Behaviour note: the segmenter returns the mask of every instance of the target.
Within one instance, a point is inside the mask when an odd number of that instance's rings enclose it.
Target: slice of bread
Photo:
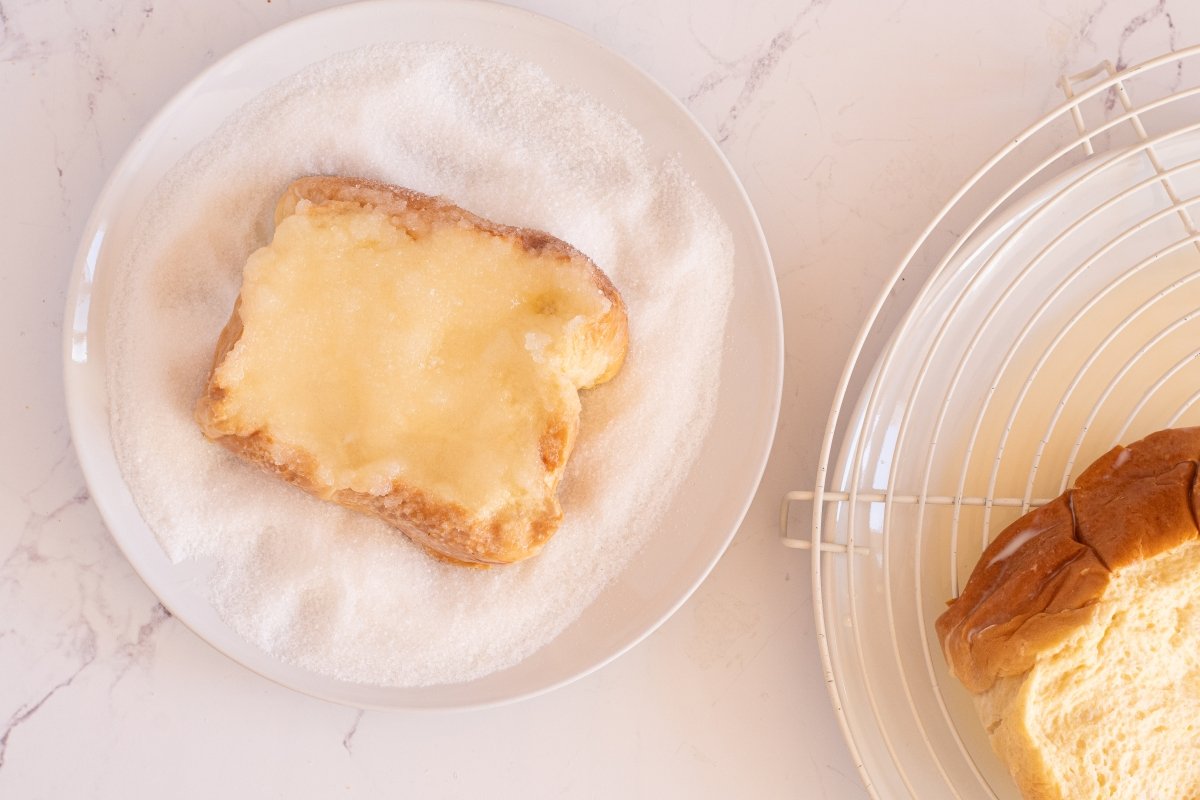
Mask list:
[[[559,526],[562,512],[555,494],[579,429],[579,390],[610,380],[624,362],[628,336],[625,304],[607,277],[582,253],[546,233],[497,225],[440,199],[370,181],[335,177],[309,177],[294,182],[277,202],[274,239],[249,257],[233,314],[219,338],[210,377],[195,412],[203,433],[235,453],[315,495],[382,518],[440,558],[475,565],[510,563],[536,554]]]
[[[1197,460],[1200,456],[1200,428],[1162,430],[1136,443],[1110,451],[1081,474],[1070,492],[1015,521],[986,548],[963,591],[935,623],[950,670],[972,693],[992,745],[1027,798],[1200,798],[1200,542],[1197,525]]]

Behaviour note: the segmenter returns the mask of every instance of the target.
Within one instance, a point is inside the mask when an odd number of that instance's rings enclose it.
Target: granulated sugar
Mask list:
[[[307,69],[256,99],[172,171],[142,214],[143,236],[121,276],[110,324],[110,392],[115,446],[123,473],[144,516],[172,560],[205,559],[216,562],[209,594],[216,609],[241,635],[280,658],[330,676],[361,683],[406,686],[465,681],[510,666],[546,644],[578,615],[660,526],[666,505],[690,468],[711,421],[733,270],[731,236],[712,207],[674,162],[652,162],[635,129],[595,101],[556,86],[540,69],[497,54],[442,45],[395,45],[348,53]],[[581,432],[560,490],[565,522],[540,556],[516,565],[480,571],[441,564],[380,521],[319,501],[237,459],[202,436],[191,413],[204,384],[218,333],[231,312],[247,255],[270,239],[272,204],[292,179],[315,173],[372,178],[442,196],[491,220],[549,231],[587,253],[611,278],[629,306],[631,350],[616,380],[584,393]]]

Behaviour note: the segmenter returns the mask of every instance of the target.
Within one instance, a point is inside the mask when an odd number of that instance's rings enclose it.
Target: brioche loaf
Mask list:
[[[1081,474],[1072,490],[1012,523],[986,549],[961,593],[935,623],[950,670],[971,692],[992,745],[1027,798],[1200,798],[1200,542],[1197,527],[1197,460],[1200,456],[1200,428],[1163,430],[1129,446],[1112,449]]]
[[[249,256],[232,316],[219,338],[209,379],[195,411],[203,433],[240,456],[315,495],[383,519],[440,558],[473,565],[509,563],[536,554],[559,525],[562,512],[555,494],[578,432],[581,390],[611,379],[620,368],[627,350],[627,318],[623,301],[607,277],[582,253],[546,233],[494,224],[442,200],[397,187],[348,178],[310,177],[293,182],[277,203],[273,241]]]

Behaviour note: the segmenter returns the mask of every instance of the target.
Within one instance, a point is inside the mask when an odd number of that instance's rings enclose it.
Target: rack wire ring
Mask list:
[[[1017,796],[989,749],[962,690],[947,677],[930,623],[989,540],[993,518],[1010,519],[1065,489],[1074,468],[1120,440],[1200,418],[1200,351],[1186,345],[1200,334],[1200,309],[1185,291],[1200,275],[1200,236],[1192,215],[1200,196],[1200,81],[1200,46],[1117,71],[1109,61],[1059,81],[1066,101],[1012,139],[967,180],[919,236],[884,287],[856,338],[832,400],[812,490],[787,493],[779,521],[785,545],[810,550],[817,639],[831,702],[866,787],[873,797]],[[881,322],[902,278],[917,290],[893,329]],[[808,538],[789,535],[790,507],[796,500],[813,503]],[[947,248],[936,243],[951,221],[962,234]],[[847,412],[846,401],[857,382],[857,405]]]

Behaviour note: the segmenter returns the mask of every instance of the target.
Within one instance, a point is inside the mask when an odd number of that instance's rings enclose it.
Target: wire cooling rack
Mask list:
[[[948,674],[931,624],[962,584],[991,537],[1019,515],[1063,492],[1080,469],[1114,445],[1165,427],[1200,423],[1200,235],[1200,48],[1191,48],[1118,72],[1110,62],[1059,80],[1066,102],[1012,139],[963,186],[928,226],[885,286],[852,348],[832,403],[812,490],[787,493],[780,521],[784,545],[810,550],[817,636],[833,706],[872,797],[1017,797],[1015,789],[992,754],[967,694]],[[811,502],[811,527],[805,537],[793,512],[793,503]]]

